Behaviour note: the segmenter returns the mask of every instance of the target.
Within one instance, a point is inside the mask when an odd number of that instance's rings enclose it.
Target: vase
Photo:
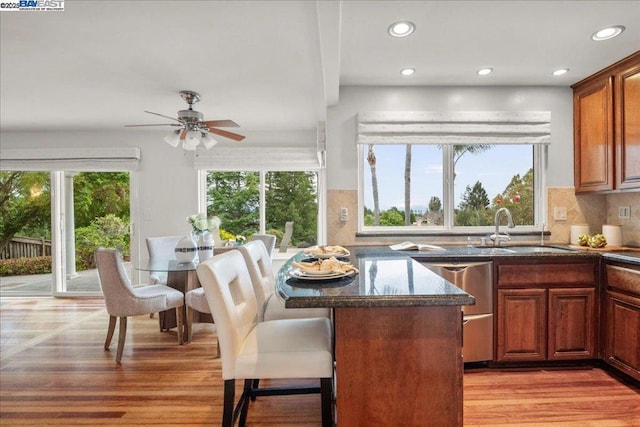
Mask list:
[[[187,263],[194,262],[198,255],[197,246],[193,239],[189,236],[184,236],[178,243],[175,248],[175,257],[179,263]]]
[[[197,243],[198,256],[200,263],[213,257],[213,252],[215,244],[213,237],[210,233],[206,232],[198,235]]]

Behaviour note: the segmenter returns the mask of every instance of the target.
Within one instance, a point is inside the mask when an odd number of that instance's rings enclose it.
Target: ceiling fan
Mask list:
[[[203,115],[200,111],[193,110],[193,105],[200,100],[200,95],[192,91],[184,90],[179,92],[183,100],[189,105],[188,109],[178,111],[177,118],[149,111],[144,112],[172,120],[178,123],[125,125],[125,127],[166,126],[179,127],[164,138],[166,142],[176,148],[181,142],[184,149],[190,151],[195,150],[201,141],[207,150],[218,143],[210,134],[214,134],[237,141],[243,140],[246,136],[220,129],[220,127],[238,127],[239,125],[231,120],[203,120]]]

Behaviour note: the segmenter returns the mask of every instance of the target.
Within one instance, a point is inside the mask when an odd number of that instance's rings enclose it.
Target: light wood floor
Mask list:
[[[102,349],[108,321],[101,299],[3,298],[0,302],[0,426],[25,425],[133,425],[138,426],[187,425],[219,425],[221,416],[222,388],[219,359],[215,359],[215,333],[212,325],[196,325],[193,343],[178,347],[175,332],[159,332],[157,320],[142,315],[131,319],[122,364],[118,366],[114,363],[116,336],[110,352]],[[572,369],[568,370],[539,370],[527,372],[481,371],[466,373],[464,377],[464,426],[640,426],[640,394],[638,390],[618,381],[601,369]],[[260,398],[251,405],[247,424],[251,426],[320,426],[319,395]]]

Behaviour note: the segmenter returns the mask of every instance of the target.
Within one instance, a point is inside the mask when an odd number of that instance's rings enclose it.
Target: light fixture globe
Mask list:
[[[172,132],[164,137],[164,141],[168,143],[170,145],[175,148],[179,145],[180,141],[179,136],[181,131],[177,130]]]
[[[213,138],[210,134],[206,133],[202,133],[202,138],[201,140],[203,144],[206,149],[209,149],[215,146],[218,142],[217,140]]]
[[[200,135],[199,131],[191,130],[186,133],[186,136],[183,143],[183,148],[188,151],[195,151],[200,142]]]

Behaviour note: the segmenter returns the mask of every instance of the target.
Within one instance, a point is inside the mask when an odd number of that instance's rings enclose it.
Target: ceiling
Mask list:
[[[327,106],[338,104],[341,85],[417,86],[468,85],[568,86],[640,49],[640,1],[194,1],[65,1],[63,12],[0,12],[1,49],[0,126],[3,131],[91,130],[122,130],[125,124],[166,123],[165,119],[143,113],[148,110],[172,116],[187,106],[177,93],[184,89],[198,91],[203,97],[196,107],[207,120],[234,119],[244,131],[291,131],[315,129],[318,121],[325,119]],[[412,20],[417,30],[407,38],[390,38],[387,27],[396,20]],[[618,38],[596,43],[589,38],[594,31],[617,23],[627,28]],[[400,68],[413,67],[417,72],[411,77],[400,76]],[[562,77],[552,77],[552,70],[567,67],[571,71]],[[491,66],[495,72],[487,76],[477,76],[477,69]]]

